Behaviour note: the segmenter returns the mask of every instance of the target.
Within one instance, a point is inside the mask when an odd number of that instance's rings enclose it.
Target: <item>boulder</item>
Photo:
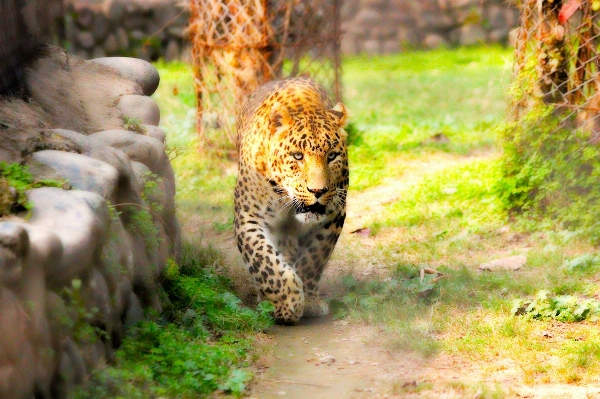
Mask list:
[[[142,124],[146,124],[158,126],[160,119],[160,110],[157,104],[150,97],[139,95],[124,95],[118,100],[117,108],[121,111],[124,118],[133,118],[138,120]]]
[[[63,249],[62,256],[49,265],[46,270],[48,283],[57,288],[70,284],[72,280],[88,274],[99,262],[99,255],[107,233],[110,219],[106,202],[104,198],[98,194],[86,191],[67,191],[56,188],[44,187],[28,191],[28,200],[34,205],[29,219],[30,225],[52,232],[60,239]]]

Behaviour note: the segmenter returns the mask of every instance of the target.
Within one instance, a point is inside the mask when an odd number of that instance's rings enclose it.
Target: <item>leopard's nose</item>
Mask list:
[[[312,188],[308,188],[308,191],[314,194],[317,199],[319,198],[328,191],[328,188],[326,187],[317,189]]]

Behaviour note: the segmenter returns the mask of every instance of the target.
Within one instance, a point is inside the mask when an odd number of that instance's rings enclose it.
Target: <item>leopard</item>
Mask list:
[[[329,305],[319,293],[319,282],[342,230],[346,216],[346,199],[349,182],[348,153],[347,148],[348,136],[344,128],[347,117],[346,107],[339,101],[335,107],[323,87],[307,76],[265,83],[249,96],[237,120],[237,138],[238,172],[234,195],[234,230],[237,246],[261,299],[273,304],[272,313],[276,323],[282,325],[296,325],[302,317],[321,317],[329,314]]]

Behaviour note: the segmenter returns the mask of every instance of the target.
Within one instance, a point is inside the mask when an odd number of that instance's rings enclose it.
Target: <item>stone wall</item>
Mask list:
[[[394,53],[411,48],[433,48],[441,46],[472,45],[483,42],[507,44],[510,30],[518,25],[518,12],[512,0],[345,0],[342,9],[342,53],[347,54],[365,53],[370,54]],[[189,13],[179,0],[66,0],[66,37],[69,51],[84,58],[89,58],[110,55],[126,55],[154,61],[160,57],[167,60],[182,59],[189,60],[190,54],[186,31]]]
[[[86,59],[108,56],[130,56],[148,60],[155,60],[161,57],[168,61],[179,59],[190,59],[190,47],[186,41],[186,29],[189,18],[189,13],[180,0],[65,0],[65,30],[67,49],[72,53]]]
[[[354,1],[345,1],[342,11],[342,29],[344,33],[342,41],[342,52],[346,54],[364,53],[369,54],[394,53],[411,48],[432,48],[444,46],[471,45],[481,43],[508,43],[510,31],[518,25],[518,12],[512,1],[500,0],[358,0]]]
[[[49,180],[62,186],[32,188],[26,194],[30,210],[17,207],[9,216],[0,214],[0,398],[22,399],[41,398],[66,398],[73,387],[85,381],[92,369],[111,360],[128,327],[144,318],[144,308],[162,310],[157,291],[159,278],[170,258],[178,259],[179,229],[175,216],[173,171],[165,151],[165,132],[157,127],[160,119],[159,108],[149,96],[158,87],[159,77],[155,68],[143,60],[127,58],[104,58],[85,61],[56,47],[47,47],[38,60],[26,66],[25,83],[31,98],[27,100],[0,98],[0,163],[27,165],[38,185],[45,186]],[[17,191],[0,175],[0,205],[17,204]]]

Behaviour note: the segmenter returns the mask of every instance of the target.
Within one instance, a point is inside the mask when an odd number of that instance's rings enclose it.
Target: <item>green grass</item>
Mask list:
[[[254,311],[242,305],[240,300],[232,293],[229,280],[214,273],[213,267],[222,267],[222,255],[211,249],[188,244],[183,247],[183,258],[179,266],[172,261],[165,274],[163,285],[163,314],[151,316],[131,329],[116,354],[116,365],[96,370],[89,381],[74,393],[76,399],[107,398],[125,398],[130,399],[166,396],[170,398],[197,398],[206,397],[217,389],[237,397],[241,396],[253,375],[249,367],[252,363],[253,335],[272,324],[268,306],[263,306]]]
[[[494,126],[503,119],[505,108],[505,95],[509,81],[512,59],[510,50],[498,47],[484,47],[409,53],[373,58],[354,57],[345,61],[344,68],[345,103],[350,111],[350,120],[362,134],[350,151],[351,185],[353,189],[363,189],[381,183],[384,178],[402,176],[403,169],[386,167],[394,159],[402,155],[411,159],[427,155],[434,156],[441,152],[463,155],[492,146],[495,142]],[[434,135],[443,135],[449,139],[449,143],[442,143],[431,140]]]

